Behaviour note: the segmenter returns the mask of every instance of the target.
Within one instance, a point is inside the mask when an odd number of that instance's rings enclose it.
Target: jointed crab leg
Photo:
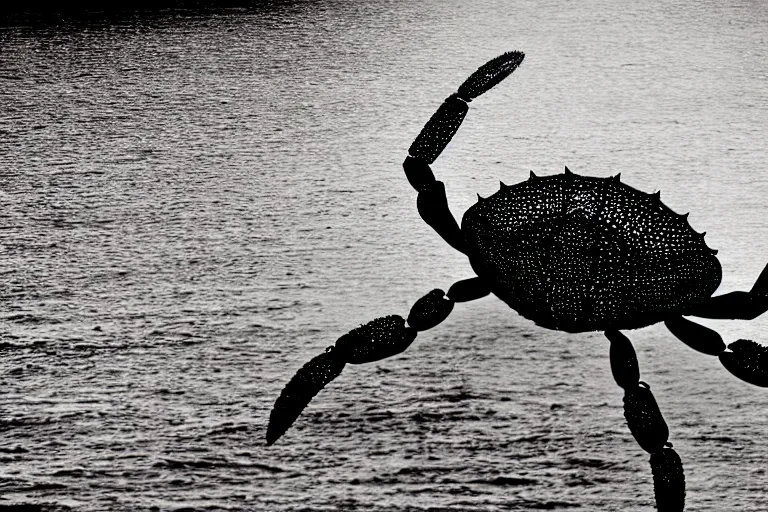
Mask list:
[[[715,331],[682,317],[675,317],[664,322],[670,332],[693,349],[705,354],[717,356],[726,350],[726,345],[719,334]]]
[[[735,376],[751,384],[762,387],[768,387],[768,348],[750,340],[740,339],[726,346],[719,334],[713,330],[682,317],[675,317],[664,322],[672,334],[692,348],[706,354],[718,356],[724,367]]]
[[[399,354],[409,347],[416,337],[418,331],[427,330],[441,323],[451,312],[455,302],[465,302],[490,294],[490,289],[479,277],[456,282],[449,290],[447,295],[440,289],[432,290],[413,305],[406,320],[397,315],[380,317],[345,334],[324,352],[311,360],[302,367],[285,387],[276,401],[271,413],[266,436],[269,446],[285,433],[316,394],[340,374],[346,364],[359,364],[373,362]]]
[[[666,320],[665,324],[672,334],[692,348],[706,354],[718,356],[724,367],[735,376],[749,383],[762,387],[768,387],[768,348],[750,340],[740,339],[726,346],[719,334],[715,331],[680,316]],[[720,319],[753,319],[768,311],[768,264],[762,272],[749,292],[737,291],[710,298],[685,313],[695,316]]]
[[[271,413],[267,433],[267,444],[272,444],[287,430],[314,396],[342,372],[344,365],[371,362],[393,356],[405,350],[415,339],[417,331],[429,329],[443,321],[450,313],[454,303],[474,300],[489,294],[491,289],[478,277],[454,283],[445,298],[443,290],[434,290],[417,301],[413,306],[406,322],[402,317],[395,315],[379,318],[357,328],[337,340],[336,344],[304,365],[284,388]],[[422,218],[453,247],[463,252],[463,240],[460,229],[448,207],[444,184],[436,180],[429,165],[439,156],[460,126],[468,110],[467,104],[499,83],[519,66],[525,56],[522,52],[508,52],[479,67],[441,106],[426,124],[409,149],[409,154],[403,165],[409,181],[418,192],[417,208]]]
[[[468,103],[489,90],[510,75],[520,64],[524,57],[524,53],[515,51],[506,53],[489,61],[472,74],[459,88],[457,92],[449,96],[429,120],[409,148],[409,155],[403,164],[406,175],[412,186],[419,192],[417,206],[422,219],[428,224],[455,249],[463,252],[463,241],[460,230],[448,207],[443,183],[436,180],[429,165],[440,155],[459,128],[468,110]]]
[[[761,387],[768,387],[768,348],[750,340],[740,339],[726,346],[719,334],[713,330],[681,317],[668,319],[665,323],[670,332],[692,348],[709,355],[716,355],[727,370],[740,379]],[[685,313],[695,316],[718,319],[753,319],[768,311],[768,265],[766,265],[750,291],[737,291],[710,298]]]
[[[459,252],[464,252],[463,239],[460,229],[448,206],[444,183],[440,181],[435,181],[424,186],[419,193],[417,199],[417,208],[422,219],[429,225],[450,245]]]
[[[717,319],[753,319],[768,311],[768,265],[766,265],[752,288],[749,292],[738,291],[711,298],[696,306],[686,313],[698,317]]]
[[[618,331],[606,331],[605,334],[611,342],[610,353],[611,369],[617,384],[624,389],[624,412],[630,431],[640,446],[651,454],[650,459],[654,482],[654,488],[657,510],[661,512],[680,512],[684,510],[685,492],[685,479],[681,460],[668,441],[669,431],[648,384],[639,380],[639,371],[635,351],[629,339]]]

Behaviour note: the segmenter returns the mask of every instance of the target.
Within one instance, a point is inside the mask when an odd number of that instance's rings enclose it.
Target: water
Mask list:
[[[718,249],[724,272],[722,290],[749,289],[767,260],[768,127],[768,8],[760,2],[651,2],[620,6],[596,0],[569,6],[554,2],[276,2],[248,10],[182,11],[36,24],[10,20],[0,31],[0,336],[1,503],[46,503],[78,511],[155,509],[166,510],[654,510],[649,464],[624,423],[620,390],[611,379],[606,341],[599,333],[572,335],[538,329],[492,297],[463,305],[398,358],[345,369],[275,446],[263,446],[268,414],[283,385],[300,366],[350,329],[379,315],[406,314],[412,303],[429,290],[472,275],[468,264],[421,221],[399,163],[424,121],[475,67],[504,50],[523,49],[528,58],[512,78],[476,102],[456,139],[434,166],[458,218],[477,198],[529,175],[561,172],[564,164],[579,174],[606,176],[621,172],[624,182],[647,191],[657,191]],[[643,379],[651,383],[686,469],[689,511],[755,511],[768,509],[766,393],[732,378],[715,359],[691,351],[659,325],[629,333],[636,345]],[[767,316],[751,322],[705,321],[729,342],[744,337],[766,343]]]

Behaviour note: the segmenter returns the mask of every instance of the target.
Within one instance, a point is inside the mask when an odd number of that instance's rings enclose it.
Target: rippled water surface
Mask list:
[[[472,275],[468,264],[421,221],[399,164],[425,120],[476,66],[507,49],[525,50],[526,62],[509,80],[475,102],[459,134],[434,166],[456,215],[505,183],[569,168],[580,174],[606,176],[621,172],[624,182],[649,192],[656,190],[718,249],[724,272],[722,291],[749,289],[768,259],[768,8],[762,2],[640,2],[619,7],[612,2],[392,2],[277,2],[249,10],[189,11],[40,23],[11,19],[0,31],[0,503],[47,503],[78,510],[483,510],[654,510],[650,466],[624,423],[621,391],[611,379],[607,342],[600,333],[575,335],[541,330],[492,297],[459,305],[445,323],[421,335],[410,349],[396,358],[345,369],[312,403],[290,431],[274,446],[265,447],[266,418],[283,385],[300,366],[354,326],[385,314],[403,314],[426,292]],[[768,507],[766,392],[736,380],[713,358],[689,350],[659,325],[629,333],[637,347],[642,377],[652,385],[686,469],[689,511],[765,511]],[[744,337],[768,343],[768,315],[751,322],[706,321],[729,341]]]

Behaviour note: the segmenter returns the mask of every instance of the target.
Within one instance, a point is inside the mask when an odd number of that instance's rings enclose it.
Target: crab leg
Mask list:
[[[722,364],[730,373],[744,381],[760,387],[768,387],[768,348],[753,341],[744,339],[738,340],[726,346],[719,334],[713,330],[682,317],[665,320],[665,324],[672,334],[692,348],[705,354],[718,356]]]
[[[423,220],[429,225],[454,248],[463,252],[463,242],[460,230],[448,207],[443,183],[436,180],[430,166],[442,152],[458,130],[468,110],[468,103],[489,90],[510,75],[520,64],[524,57],[524,53],[515,51],[506,53],[491,60],[479,68],[460,86],[457,92],[449,96],[428,121],[409,148],[409,154],[403,164],[406,175],[410,183],[419,193],[417,204],[418,210]]]
[[[606,331],[605,335],[611,341],[610,354],[611,368],[616,383],[624,389],[624,414],[631,433],[640,446],[650,454],[650,461],[654,483],[654,491],[657,509],[661,512],[679,512],[684,510],[685,492],[685,479],[681,460],[668,441],[669,431],[648,384],[639,380],[639,372],[637,358],[630,340],[619,331]]]
[[[377,361],[397,355],[407,349],[415,339],[418,331],[430,329],[445,320],[452,310],[455,302],[464,302],[480,298],[490,293],[490,288],[478,277],[456,282],[446,293],[439,289],[434,289],[414,303],[406,320],[397,315],[381,317],[354,329],[337,340],[334,346],[329,346],[324,353],[317,356],[304,365],[286,385],[277,399],[271,412],[266,437],[267,444],[271,445],[285,433],[313,398],[328,384],[340,375],[346,364],[361,364]]]
[[[753,319],[768,311],[768,264],[766,266],[749,292],[737,291],[711,298],[696,306],[685,314],[706,318],[719,319]]]
[[[667,320],[665,324],[672,334],[692,348],[709,355],[716,355],[727,370],[740,379],[757,386],[768,387],[768,348],[750,340],[740,339],[726,346],[717,332],[680,316]],[[710,298],[685,313],[704,318],[725,319],[753,319],[768,311],[768,265],[766,265],[749,292],[737,291]]]

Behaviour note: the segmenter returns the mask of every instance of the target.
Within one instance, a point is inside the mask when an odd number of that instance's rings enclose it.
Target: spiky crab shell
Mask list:
[[[646,194],[623,183],[617,178],[597,178],[577,175],[567,171],[563,174],[538,178],[532,172],[530,180],[508,187],[503,185],[497,193],[473,205],[464,215],[461,228],[470,261],[476,273],[492,284],[492,292],[522,315],[547,328],[576,332],[597,330],[638,328],[661,321],[711,296],[720,284],[722,270],[714,251],[707,246],[702,235],[692,229],[685,215],[677,214],[663,204],[658,194]]]

